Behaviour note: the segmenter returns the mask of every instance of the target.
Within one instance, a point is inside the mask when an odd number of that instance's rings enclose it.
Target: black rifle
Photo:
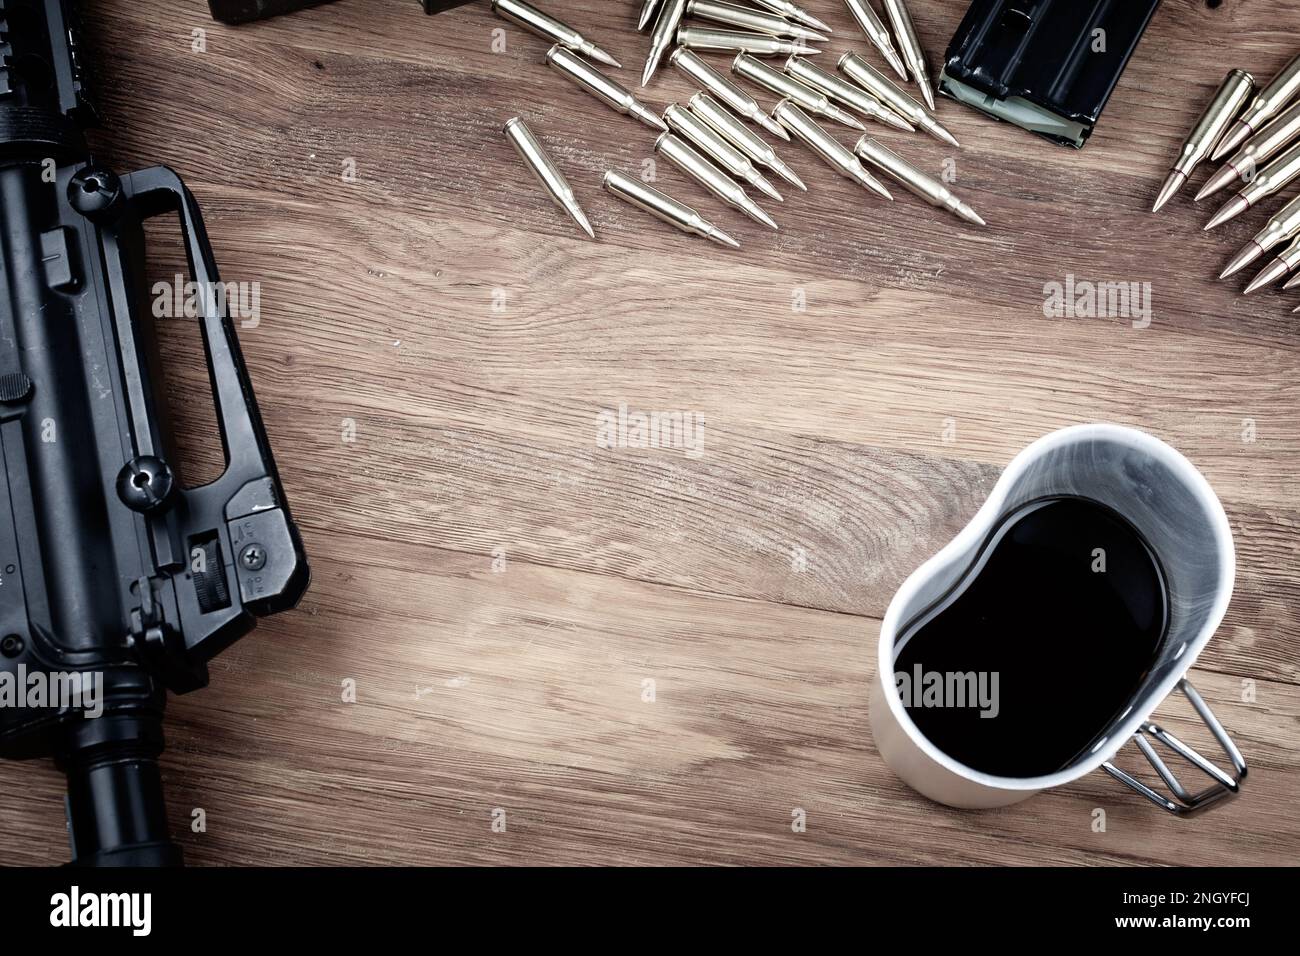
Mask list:
[[[166,692],[184,693],[207,685],[207,661],[251,629],[256,618],[293,607],[307,587],[310,571],[281,486],[231,319],[215,291],[222,289],[198,206],[175,172],[161,165],[119,177],[91,159],[82,130],[94,123],[71,0],[0,0],[0,456],[0,756],[19,760],[52,756],[68,777],[67,815],[74,863],[90,865],[179,864],[182,853],[169,837],[158,763]],[[144,220],[166,213],[179,216],[226,463],[222,476],[201,487],[183,487],[155,388],[157,357],[144,274]]]

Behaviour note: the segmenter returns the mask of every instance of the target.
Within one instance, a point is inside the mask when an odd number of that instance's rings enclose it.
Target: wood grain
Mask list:
[[[1188,191],[1157,217],[1146,212],[1182,138],[1229,66],[1267,77],[1293,54],[1300,16],[1284,1],[1164,4],[1086,149],[1065,151],[941,101],[940,117],[964,144],[958,152],[922,136],[879,136],[932,171],[955,160],[958,190],[991,224],[978,233],[904,195],[887,205],[836,176],[797,144],[778,147],[810,189],[765,206],[783,227],[769,234],[661,163],[658,181],[743,241],[736,254],[677,233],[599,191],[605,168],[642,169],[655,135],[587,98],[541,64],[546,45],[493,17],[483,3],[425,20],[413,3],[344,1],[250,28],[214,25],[201,2],[103,0],[87,13],[103,88],[102,152],[123,170],[167,161],[202,201],[224,279],[261,282],[263,321],[240,336],[316,576],[302,608],[265,624],[215,663],[211,689],[173,701],[165,766],[173,825],[193,863],[1135,863],[1208,865],[1294,862],[1298,854],[1300,586],[1300,348],[1288,293],[1249,296],[1213,277],[1279,202],[1207,235]],[[1007,810],[974,814],[937,807],[909,791],[884,767],[869,737],[866,706],[879,619],[902,579],[967,523],[1014,452],[1053,428],[1092,419],[1147,429],[1189,455],[1223,497],[1237,538],[1239,582],[1227,620],[1192,675],[1253,764],[1245,795],[1195,822],[1170,820],[1098,775]],[[0,863],[63,861],[62,779],[41,763],[0,766]],[[1044,285],[1067,276],[1152,284],[1153,323],[1139,330],[1123,319],[1044,319]],[[704,452],[598,448],[596,415],[619,406],[703,415]],[[587,243],[538,190],[499,131],[522,114],[564,165],[600,237]],[[554,0],[547,5],[623,59],[631,86],[647,42],[631,28],[639,3]],[[183,329],[162,330],[188,459],[215,466],[198,401],[205,379]],[[911,0],[922,39],[936,63],[965,5]],[[830,50],[869,50],[840,2],[808,0],[837,31]],[[643,96],[656,107],[687,97],[692,87],[666,67]],[[159,241],[152,268],[163,277],[182,266],[174,245]],[[1203,743],[1187,714],[1170,702],[1169,725]],[[188,828],[196,807],[207,811],[207,833]],[[807,832],[791,832],[793,810],[807,811]],[[345,679],[357,681],[357,703],[340,700]],[[1092,832],[1096,807],[1107,810],[1107,832]]]

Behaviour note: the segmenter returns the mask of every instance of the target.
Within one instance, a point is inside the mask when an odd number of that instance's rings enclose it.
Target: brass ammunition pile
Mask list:
[[[1223,162],[1222,166],[1208,178],[1195,197],[1196,203],[1231,187],[1238,191],[1214,213],[1204,228],[1207,232],[1239,216],[1300,180],[1300,55],[1296,56],[1258,93],[1252,75],[1239,69],[1231,70],[1186,139],[1156,199],[1153,211],[1159,211],[1183,188],[1203,161]],[[1277,282],[1300,266],[1300,194],[1275,213],[1264,226],[1230,261],[1219,277],[1226,280],[1271,251],[1286,246],[1244,287],[1245,295]],[[1283,287],[1290,288],[1300,284],[1299,274]]]
[[[781,203],[785,199],[763,172],[774,173],[799,191],[808,191],[803,181],[756,130],[773,135],[781,144],[798,141],[840,174],[886,201],[895,197],[870,171],[882,172],[933,207],[947,210],[971,225],[985,226],[984,220],[942,182],[875,140],[867,124],[876,123],[878,129],[914,133],[919,129],[954,148],[959,142],[934,118],[934,92],[928,66],[904,0],[881,0],[893,34],[867,0],[844,0],[849,12],[888,66],[902,81],[915,80],[925,106],[858,53],[843,54],[834,73],[811,60],[833,29],[790,0],[753,0],[748,4],[715,0],[645,0],[634,12],[639,30],[652,29],[640,86],[648,86],[662,63],[668,62],[701,88],[686,102],[658,110],[588,61],[621,69],[619,61],[579,31],[524,0],[492,0],[492,10],[503,19],[553,43],[545,58],[548,66],[601,102],[657,131],[652,149],[717,199],[771,230],[779,225],[749,194]],[[600,179],[604,190],[688,233],[734,248],[740,244],[691,206],[622,171],[610,169]],[[596,234],[565,174],[520,117],[505,123],[504,134],[553,200],[592,239]],[[729,72],[779,101],[770,111],[723,71]],[[827,120],[854,131],[857,145],[848,147],[819,123]],[[707,53],[721,54],[719,69],[702,58]]]

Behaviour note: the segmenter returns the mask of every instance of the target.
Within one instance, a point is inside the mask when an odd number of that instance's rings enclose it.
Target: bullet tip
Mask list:
[[[1258,243],[1252,240],[1237,254],[1220,275],[1220,279],[1227,279],[1260,257],[1266,251]]]
[[[622,64],[611,55],[595,44],[587,43],[582,51],[587,56],[603,64],[622,69]]]
[[[1152,213],[1159,212],[1182,187],[1186,181],[1187,176],[1179,171],[1175,170],[1170,172],[1163,184],[1152,208]]]
[[[957,212],[959,216],[969,222],[982,227],[987,227],[987,223],[975,210],[962,201],[957,208]]]
[[[917,76],[917,82],[927,107],[932,113],[936,108],[936,103],[934,93],[928,76],[922,75]]]
[[[633,105],[633,111],[637,119],[653,129],[663,132],[670,130],[667,123],[656,113],[638,102]]]
[[[1298,285],[1300,285],[1300,274],[1296,274],[1287,279],[1283,286],[1284,289],[1289,289],[1294,288]]]
[[[1194,201],[1199,202],[1203,199],[1213,195],[1230,185],[1238,176],[1236,169],[1230,163],[1224,165],[1209,178],[1197,194]]]
[[[571,196],[563,201],[564,208],[589,238],[595,239],[595,234],[588,218],[576,199]]]
[[[1284,261],[1279,259],[1273,261],[1267,266],[1248,284],[1243,293],[1248,296],[1259,289],[1271,284],[1286,274],[1288,270]]]
[[[764,114],[760,111],[753,117],[760,127],[784,141],[789,142],[790,138],[789,134],[782,125]]]
[[[832,28],[822,21],[814,16],[802,10],[793,17],[810,28],[827,33],[833,33]]]
[[[740,243],[721,230],[715,227],[710,227],[708,238],[720,244],[733,248],[740,248]]]
[[[886,187],[864,170],[860,179],[861,185],[885,199],[889,201],[893,201],[893,196]]]
[[[1224,205],[1207,224],[1202,231],[1209,231],[1234,218],[1249,208],[1249,202],[1240,196],[1238,196]]]
[[[776,222],[760,207],[751,202],[750,207],[745,210],[752,218],[774,230],[778,230],[779,228]]]
[[[903,131],[910,132],[915,132],[915,127],[904,119],[896,115],[890,110],[886,108],[882,108],[875,118],[884,124]]]
[[[782,161],[778,159],[774,159],[772,167],[782,178],[802,191],[807,191],[807,188],[799,176]]]
[[[948,130],[931,118],[928,123],[925,124],[927,132],[941,141],[956,148],[960,148],[960,143]]]
[[[1220,141],[1211,155],[1212,161],[1218,161],[1233,151],[1252,134],[1251,127],[1242,120],[1238,120],[1228,131]]]
[[[659,56],[654,51],[648,56],[644,66],[641,83],[641,87],[644,88],[648,86],[655,73],[658,63]]]
[[[880,52],[880,56],[883,56],[885,61],[893,71],[902,77],[902,82],[907,82],[907,68],[902,63],[902,59],[887,37],[881,43],[877,43],[873,35],[871,41]]]
[[[768,180],[759,173],[755,172],[750,182],[757,188],[766,194],[771,198],[779,202],[784,202],[784,198],[771,184]]]

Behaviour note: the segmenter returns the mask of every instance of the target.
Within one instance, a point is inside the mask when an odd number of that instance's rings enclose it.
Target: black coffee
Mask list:
[[[1111,720],[1129,703],[1154,663],[1165,633],[1168,611],[1164,577],[1156,557],[1136,529],[1112,509],[1091,500],[1063,496],[1036,501],[1007,516],[990,535],[977,562],[946,597],[903,629],[895,669],[896,682],[910,718],[935,746],[970,768],[1001,776],[1026,777],[1058,772],[1088,750]]]

